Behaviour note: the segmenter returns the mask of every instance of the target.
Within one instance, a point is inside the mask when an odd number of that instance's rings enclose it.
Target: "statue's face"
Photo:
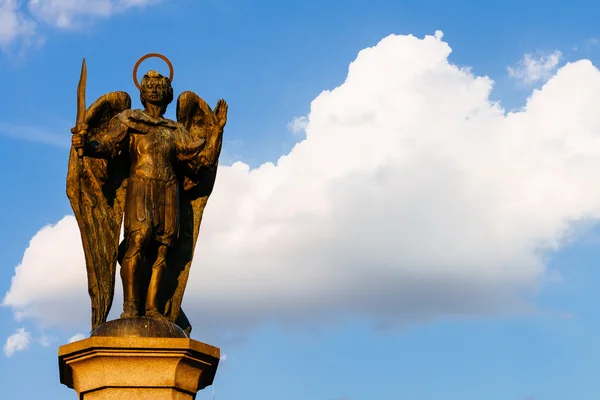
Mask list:
[[[148,102],[158,105],[164,105],[167,101],[167,85],[164,79],[158,78],[147,78],[143,83],[141,87],[141,96]]]

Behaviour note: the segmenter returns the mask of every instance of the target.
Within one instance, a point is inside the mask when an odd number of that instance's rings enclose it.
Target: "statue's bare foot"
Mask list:
[[[146,317],[153,318],[159,320],[170,321],[169,319],[162,314],[156,309],[155,308],[151,308],[146,310],[145,315]]]
[[[130,318],[137,317],[139,316],[138,305],[133,302],[125,302],[123,308],[123,312],[120,317],[121,318]]]

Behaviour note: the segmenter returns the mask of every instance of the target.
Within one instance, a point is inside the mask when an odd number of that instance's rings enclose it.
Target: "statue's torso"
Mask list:
[[[131,175],[134,176],[152,178],[164,180],[169,180],[175,177],[175,172],[173,167],[174,161],[174,133],[169,128],[163,127],[156,127],[151,129],[145,134],[140,134],[134,132],[130,134],[130,145]]]
[[[131,177],[151,178],[166,181],[176,179],[176,174],[174,166],[175,162],[175,136],[177,132],[177,125],[172,121],[164,119],[152,119],[140,110],[127,110],[131,112],[127,116],[127,124],[129,131],[129,150],[131,165]]]

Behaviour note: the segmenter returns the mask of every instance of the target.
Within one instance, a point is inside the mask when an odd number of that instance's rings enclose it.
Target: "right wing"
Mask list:
[[[114,295],[115,275],[118,252],[119,238],[124,207],[126,179],[129,172],[127,155],[121,155],[111,159],[104,159],[87,157],[79,158],[76,151],[72,146],[69,161],[67,179],[67,194],[79,226],[85,257],[88,280],[88,291],[91,299],[92,311],[92,329],[105,322],[111,307]],[[100,97],[86,110],[85,122],[88,126],[87,140],[99,139],[108,132],[109,123],[114,116],[131,107],[131,98],[126,92],[111,92]]]

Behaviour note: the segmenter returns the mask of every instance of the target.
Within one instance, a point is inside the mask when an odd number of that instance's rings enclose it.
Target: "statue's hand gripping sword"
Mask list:
[[[76,125],[72,132],[74,134],[85,136],[87,129],[85,122],[85,114],[86,108],[85,95],[86,85],[87,71],[85,57],[82,62],[82,67],[79,81],[77,91],[77,108]],[[83,147],[79,147],[81,148],[77,148],[77,153],[80,158],[84,156],[84,151]]]

